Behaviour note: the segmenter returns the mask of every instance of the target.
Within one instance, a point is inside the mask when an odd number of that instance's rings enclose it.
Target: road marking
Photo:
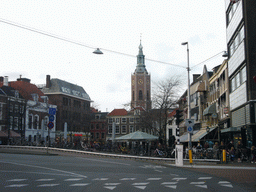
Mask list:
[[[108,185],[113,186],[114,185],[115,186],[120,184],[122,183],[106,183],[103,185]]]
[[[123,181],[128,180],[135,180],[137,178],[121,178],[123,179],[119,179]]]
[[[212,179],[212,177],[201,177],[197,179],[201,180],[208,179]]]
[[[163,178],[149,178],[146,180],[161,180]]]
[[[96,180],[105,181],[109,179],[110,178],[96,178],[92,180]]]
[[[77,176],[85,178],[87,178],[87,176],[82,175],[66,171],[56,169],[45,167],[33,165],[30,165],[18,163],[10,162],[0,161],[0,162],[8,164],[11,164],[24,166],[37,168],[49,170],[54,171],[65,173],[70,175]]]
[[[150,183],[148,182],[144,183],[134,183],[131,185],[146,185]]]
[[[111,190],[112,190],[116,188],[116,186],[105,186],[103,187]]]
[[[60,185],[61,184],[45,184],[41,185],[36,186],[38,187],[52,187]]]
[[[233,188],[232,184],[221,184],[221,186]]]
[[[56,179],[39,179],[35,181],[40,181],[38,182],[43,181],[52,181]]]
[[[78,183],[70,185],[71,186],[86,186],[90,184],[91,183]]]
[[[133,186],[140,189],[144,189],[143,190],[147,187],[145,186]]]
[[[79,181],[83,179],[84,178],[72,178],[68,179],[63,180],[65,181]]]
[[[109,161],[99,160],[95,159],[97,160],[93,159],[93,160],[89,158],[76,157],[79,159],[87,160],[94,161],[102,162],[110,164],[110,163],[114,164],[125,165],[129,166],[132,164],[121,163]]]
[[[175,189],[177,188],[177,185],[167,185],[164,187],[167,187]]]
[[[13,180],[9,180],[7,181],[14,182],[26,181],[28,179],[11,179]]]
[[[188,178],[174,178],[171,180],[178,180],[176,181],[182,180],[186,180]]]
[[[190,184],[198,185],[205,184],[205,182],[191,182]]]
[[[195,185],[195,186],[203,188],[206,188],[207,190],[207,185]]]
[[[164,171],[156,170],[154,171],[162,173]]]
[[[171,185],[179,183],[177,182],[165,182],[161,183],[161,185]]]
[[[28,186],[28,184],[12,184],[14,185],[9,185],[4,187],[9,187],[9,188],[13,187],[18,188],[16,187],[21,187]]]
[[[226,181],[219,181],[218,185],[219,184],[230,184],[230,182]]]

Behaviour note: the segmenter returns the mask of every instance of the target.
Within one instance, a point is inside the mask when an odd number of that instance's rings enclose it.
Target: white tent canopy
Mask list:
[[[158,138],[158,136],[151,135],[144,132],[138,131],[131,133],[117,138],[114,140],[157,140]]]

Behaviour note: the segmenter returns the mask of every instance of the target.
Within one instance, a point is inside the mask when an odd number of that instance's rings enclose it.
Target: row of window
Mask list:
[[[24,122],[20,119],[22,118],[10,116],[9,123],[10,127],[9,125],[10,129],[17,130],[19,129],[19,125],[22,126],[24,125]]]
[[[240,44],[244,39],[245,36],[244,31],[244,26],[242,26],[237,32],[234,36],[232,40],[231,41],[231,42],[228,46],[229,54],[230,52],[230,57],[231,57]]]
[[[11,112],[23,114],[24,112],[24,105],[20,105],[16,104],[13,106],[11,103],[9,106],[9,112],[13,113]]]
[[[231,92],[232,92],[242,85],[247,79],[246,74],[246,67],[243,67],[241,71],[240,69],[240,73],[239,71],[231,80]]]
[[[94,133],[96,134],[92,133],[91,134],[91,139],[105,139],[105,133],[100,133],[102,134],[98,133]],[[100,138],[100,136],[101,136],[101,137]]]
[[[40,124],[39,120],[39,116],[38,115],[34,115],[34,117],[31,113],[29,116],[28,123],[28,127],[26,128],[31,129],[40,129],[39,122]],[[46,128],[49,121],[47,115],[44,119],[44,125],[42,125]]]
[[[121,123],[128,123],[127,122],[128,119],[129,119],[129,123],[134,123],[134,122],[138,123],[142,122],[140,120],[140,118],[133,118],[132,116],[132,118],[108,118],[108,123],[110,123],[110,124],[114,122],[117,124],[119,124],[121,119]]]
[[[83,109],[89,110],[90,106],[89,102],[82,102],[78,100],[74,100],[73,102],[73,106],[76,108],[79,108],[79,110],[82,106],[83,103]],[[72,106],[72,103],[70,98],[64,97],[63,98],[63,105],[66,106]]]
[[[127,132],[127,127],[126,125],[118,126],[118,125],[114,127],[116,127],[115,134],[121,134],[119,133],[123,134],[126,134]],[[131,133],[137,130],[140,130],[140,127],[136,125],[134,125],[136,126],[132,125],[127,126],[129,127],[129,133]],[[108,128],[108,134],[112,134],[113,129],[112,125],[109,125]],[[141,131],[144,132],[145,132],[145,128],[142,128]]]
[[[101,128],[103,131],[105,128],[105,124],[103,123],[101,124],[91,124],[91,130],[95,130],[93,129],[99,130]],[[101,126],[100,127],[100,125],[101,125]]]
[[[231,5],[227,13],[228,15],[227,20],[227,24],[229,24],[230,23],[232,19],[239,4],[239,0],[237,3],[231,4]]]
[[[139,95],[138,100],[143,100],[143,94],[142,90],[139,90]],[[148,92],[147,90],[147,94],[146,99],[149,100],[150,100],[149,90]],[[135,99],[135,93],[133,90],[132,97],[133,102]]]

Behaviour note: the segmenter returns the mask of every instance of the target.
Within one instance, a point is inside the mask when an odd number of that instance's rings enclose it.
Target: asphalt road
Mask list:
[[[149,192],[162,191],[225,191],[251,191],[244,186],[223,178],[207,173],[203,173],[191,170],[153,163],[123,159],[109,158],[81,155],[47,155],[37,155],[0,153],[0,191],[55,191],[98,191],[102,192],[107,191],[125,191],[129,192],[134,191],[145,191]]]

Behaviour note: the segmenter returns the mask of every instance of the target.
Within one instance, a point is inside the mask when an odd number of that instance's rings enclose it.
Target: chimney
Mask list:
[[[193,82],[197,82],[199,80],[196,78],[200,77],[200,74],[193,74]]]
[[[3,86],[8,86],[8,76],[4,76],[3,82]]]
[[[51,84],[50,79],[51,79],[49,74],[48,76],[47,74],[46,79],[46,88],[50,88]]]

